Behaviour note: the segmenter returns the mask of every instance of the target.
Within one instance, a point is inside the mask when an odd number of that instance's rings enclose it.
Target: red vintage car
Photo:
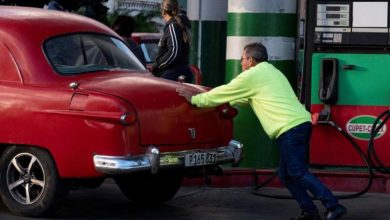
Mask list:
[[[118,35],[106,26],[88,18],[70,13],[30,8],[0,6],[0,195],[5,205],[15,214],[27,216],[39,216],[52,212],[69,188],[98,186],[105,177],[114,178],[124,195],[135,202],[163,202],[172,198],[180,187],[182,178],[205,172],[214,173],[222,163],[238,163],[242,153],[242,145],[232,139],[232,119],[237,113],[234,108],[226,105],[202,110],[192,106],[176,93],[176,89],[183,87],[198,91],[206,91],[205,87],[165,80],[152,76],[135,57]]]

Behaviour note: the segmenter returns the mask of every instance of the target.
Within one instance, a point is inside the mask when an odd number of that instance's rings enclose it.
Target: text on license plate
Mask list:
[[[216,162],[217,153],[215,152],[201,152],[197,153],[185,154],[185,165],[186,167],[195,166],[199,166],[206,165],[215,164]]]

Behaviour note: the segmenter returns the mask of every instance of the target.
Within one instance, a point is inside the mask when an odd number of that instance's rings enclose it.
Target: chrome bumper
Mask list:
[[[146,154],[134,156],[114,156],[96,155],[93,157],[95,169],[99,172],[106,174],[126,174],[139,171],[149,171],[153,174],[157,173],[159,169],[179,167],[185,167],[185,163],[184,158],[186,154],[201,152],[205,152],[216,151],[217,153],[216,164],[220,164],[232,162],[235,164],[239,163],[242,157],[243,149],[243,144],[235,140],[231,140],[228,146],[220,147],[215,149],[199,150],[192,150],[176,152],[161,153],[157,147],[153,146],[149,147]]]

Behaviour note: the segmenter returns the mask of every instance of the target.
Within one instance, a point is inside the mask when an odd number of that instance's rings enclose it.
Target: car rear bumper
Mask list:
[[[185,167],[185,154],[208,152],[217,151],[216,164],[220,164],[232,162],[235,164],[239,163],[242,157],[243,149],[243,144],[235,140],[231,140],[228,146],[225,146],[213,149],[201,150],[192,150],[176,152],[160,153],[158,148],[154,146],[149,147],[146,154],[134,156],[116,156],[96,155],[93,157],[95,169],[99,172],[106,174],[127,174],[139,171],[149,171],[154,174],[158,172],[159,169],[179,167]]]

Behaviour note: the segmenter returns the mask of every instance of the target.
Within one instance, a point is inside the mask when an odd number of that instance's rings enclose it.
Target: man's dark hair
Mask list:
[[[265,61],[268,61],[268,55],[267,50],[263,44],[259,43],[252,43],[245,46],[244,49],[246,55],[253,58],[257,63]]]
[[[134,30],[135,22],[133,18],[129,16],[121,15],[120,15],[116,17],[111,27],[116,32],[121,36],[128,37],[130,37],[132,33]]]

